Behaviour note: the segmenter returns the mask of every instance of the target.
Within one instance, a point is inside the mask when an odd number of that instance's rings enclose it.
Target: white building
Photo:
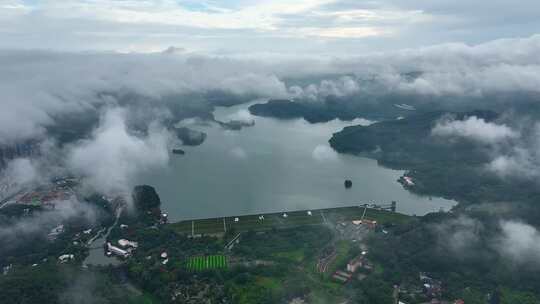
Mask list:
[[[64,225],[60,224],[60,225],[54,228],[49,232],[48,237],[49,240],[55,240],[58,236],[60,234],[64,232]]]
[[[129,256],[129,252],[120,248],[113,246],[109,243],[107,243],[108,251],[109,251],[114,254],[122,257],[126,258]]]
[[[74,259],[74,255],[72,254],[65,254],[60,256],[58,257],[60,258],[58,258],[61,263],[64,263],[70,260],[73,260]]]
[[[408,176],[404,176],[403,178],[405,182],[408,186],[413,186],[414,184],[413,180],[412,178]]]
[[[131,241],[124,239],[120,239],[119,241],[118,239],[118,243],[121,247],[125,248],[129,247],[133,248],[137,248],[139,243]]]

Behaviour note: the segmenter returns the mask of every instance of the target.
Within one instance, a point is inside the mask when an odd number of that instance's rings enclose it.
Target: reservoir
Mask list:
[[[365,120],[345,121],[335,120],[325,123],[311,124],[302,119],[284,120],[253,116],[247,111],[249,103],[228,108],[220,107],[214,111],[215,118],[222,121],[254,119],[256,125],[235,131],[227,130],[216,124],[205,124],[194,122],[181,122],[185,126],[207,133],[207,137],[203,145],[191,147],[181,146],[186,155],[171,154],[168,167],[151,170],[137,177],[136,182],[154,186],[161,198],[163,211],[168,213],[171,221],[191,219],[333,207],[348,206],[367,203],[386,204],[396,200],[398,212],[421,215],[434,211],[450,209],[457,202],[440,198],[422,197],[408,192],[396,181],[404,172],[380,167],[375,160],[349,155],[336,154],[330,147],[328,141],[333,134],[346,126],[370,123]],[[348,189],[344,186],[344,180],[352,180],[352,187]]]

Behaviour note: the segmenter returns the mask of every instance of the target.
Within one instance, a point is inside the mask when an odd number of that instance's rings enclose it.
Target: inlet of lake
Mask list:
[[[334,207],[374,203],[381,205],[396,201],[398,212],[421,215],[434,211],[450,209],[457,202],[436,197],[430,198],[416,195],[408,191],[397,181],[404,171],[392,170],[379,166],[375,160],[356,156],[335,153],[327,142],[333,134],[346,126],[367,123],[363,120],[347,121],[334,120],[326,123],[311,124],[302,119],[282,120],[248,115],[248,103],[239,106],[217,108],[214,113],[216,119],[223,121],[246,119],[253,119],[256,125],[236,131],[227,130],[216,124],[195,124],[188,127],[208,133],[203,145],[191,147],[180,147],[187,152],[183,155],[171,154],[169,166],[147,171],[136,178],[136,182],[154,186],[161,198],[163,210],[168,213],[171,221],[191,219]],[[343,182],[349,178],[353,184],[352,188],[346,189]]]

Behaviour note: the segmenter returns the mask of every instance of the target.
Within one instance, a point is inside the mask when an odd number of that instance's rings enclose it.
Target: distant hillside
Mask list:
[[[379,100],[375,101],[365,98],[360,101],[350,96],[351,100],[330,96],[321,102],[301,100],[297,101],[283,100],[270,100],[266,103],[256,104],[249,107],[249,111],[254,115],[266,117],[272,117],[280,119],[289,119],[302,118],[311,123],[327,122],[337,118],[343,120],[352,120],[356,118],[378,119],[391,119],[400,116],[406,116],[415,112],[395,106],[394,102],[389,100]]]
[[[490,111],[475,111],[463,113],[432,112],[410,116],[404,119],[379,122],[369,126],[356,126],[346,127],[342,131],[335,133],[329,141],[331,146],[338,152],[365,156],[376,159],[381,164],[391,168],[409,170],[408,175],[412,177],[415,185],[409,186],[410,190],[421,194],[441,196],[458,200],[466,203],[490,201],[501,201],[530,200],[534,197],[540,197],[540,193],[531,181],[502,180],[489,171],[485,170],[485,166],[489,161],[488,147],[469,140],[460,140],[444,138],[438,138],[431,135],[431,131],[439,119],[444,115],[452,115],[459,120],[469,116],[475,116],[490,121],[497,118],[497,114]],[[516,189],[528,189],[526,191]]]

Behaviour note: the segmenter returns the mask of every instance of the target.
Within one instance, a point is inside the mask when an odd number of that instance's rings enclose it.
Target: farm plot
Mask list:
[[[188,259],[187,268],[192,271],[201,271],[213,269],[226,269],[228,265],[226,257],[223,255],[213,255],[209,256],[202,256],[192,257]]]

